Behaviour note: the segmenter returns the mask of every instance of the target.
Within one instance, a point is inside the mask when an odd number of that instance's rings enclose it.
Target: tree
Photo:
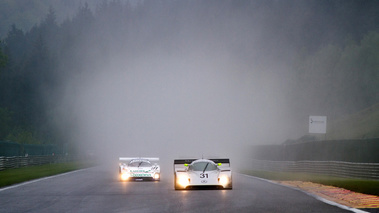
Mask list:
[[[26,53],[29,47],[28,40],[23,31],[22,30],[17,28],[15,24],[13,24],[10,31],[8,32],[7,36],[4,40],[6,46],[5,47],[5,51],[9,58],[9,62],[11,67],[15,66],[16,67],[23,63],[23,61],[26,55]]]
[[[12,112],[5,108],[0,108],[0,140],[4,140],[4,139],[9,133],[12,129],[13,128],[12,121]]]
[[[5,67],[7,63],[8,58],[7,57],[3,52],[2,49],[2,43],[0,39],[0,72],[1,70],[1,68]],[[1,72],[0,73],[1,75]]]

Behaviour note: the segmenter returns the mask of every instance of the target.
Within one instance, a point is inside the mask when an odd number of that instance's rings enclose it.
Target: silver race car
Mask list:
[[[160,179],[160,166],[156,163],[152,163],[152,161],[159,161],[159,158],[134,158],[120,157],[119,172],[120,178],[122,181],[133,180],[148,180],[159,181]]]
[[[230,159],[178,159],[174,161],[174,184],[175,190],[184,189],[188,189],[202,187],[212,187],[224,189],[232,189],[232,173],[230,167]]]

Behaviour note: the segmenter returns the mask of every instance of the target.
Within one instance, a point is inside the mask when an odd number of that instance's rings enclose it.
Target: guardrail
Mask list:
[[[358,163],[335,161],[276,161],[260,160],[252,159],[252,169],[255,170],[271,171],[280,172],[295,172],[312,173],[321,174],[340,177],[351,178],[355,178],[370,179],[379,180],[379,163]]]
[[[3,170],[13,168],[17,168],[36,165],[50,164],[53,163],[60,163],[72,161],[72,157],[63,155],[45,155],[43,156],[30,156],[26,157],[22,156],[6,157],[0,156],[0,171]]]

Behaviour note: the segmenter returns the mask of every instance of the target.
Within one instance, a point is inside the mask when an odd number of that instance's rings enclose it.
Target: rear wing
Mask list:
[[[223,163],[227,164],[230,164],[230,159],[208,159],[212,161],[213,161],[217,164],[218,163],[220,163],[225,164]]]
[[[129,162],[133,160],[139,160],[154,161],[159,161],[159,158],[149,157],[121,157],[120,156],[119,161],[127,161]]]
[[[174,172],[176,172],[185,171],[186,167],[185,164],[190,164],[194,161],[198,159],[177,159],[175,160],[174,161]]]
[[[220,171],[228,171],[232,170],[230,168],[230,159],[209,159],[211,160],[217,164],[221,163],[221,165],[217,167],[222,170]]]
[[[186,167],[185,164],[190,164],[194,161],[199,159],[175,159],[174,162],[174,172],[178,172],[185,171]],[[209,159],[217,164],[221,163],[221,165],[217,167],[223,171],[230,171],[230,159],[225,159],[225,158],[223,159]]]
[[[198,159],[177,159],[175,160],[174,161],[174,165],[177,164],[189,164]]]

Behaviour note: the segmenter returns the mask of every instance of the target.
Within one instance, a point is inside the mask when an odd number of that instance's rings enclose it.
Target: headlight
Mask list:
[[[229,182],[229,178],[225,176],[223,176],[219,178],[219,183],[224,186],[226,186]]]
[[[129,174],[127,173],[122,173],[121,176],[121,180],[125,180],[123,181],[128,180],[129,176]]]
[[[154,177],[152,177],[156,180],[160,178],[160,174],[158,173],[154,174]]]
[[[178,179],[178,184],[184,187],[185,188],[189,183],[190,179],[187,177],[183,176]]]

